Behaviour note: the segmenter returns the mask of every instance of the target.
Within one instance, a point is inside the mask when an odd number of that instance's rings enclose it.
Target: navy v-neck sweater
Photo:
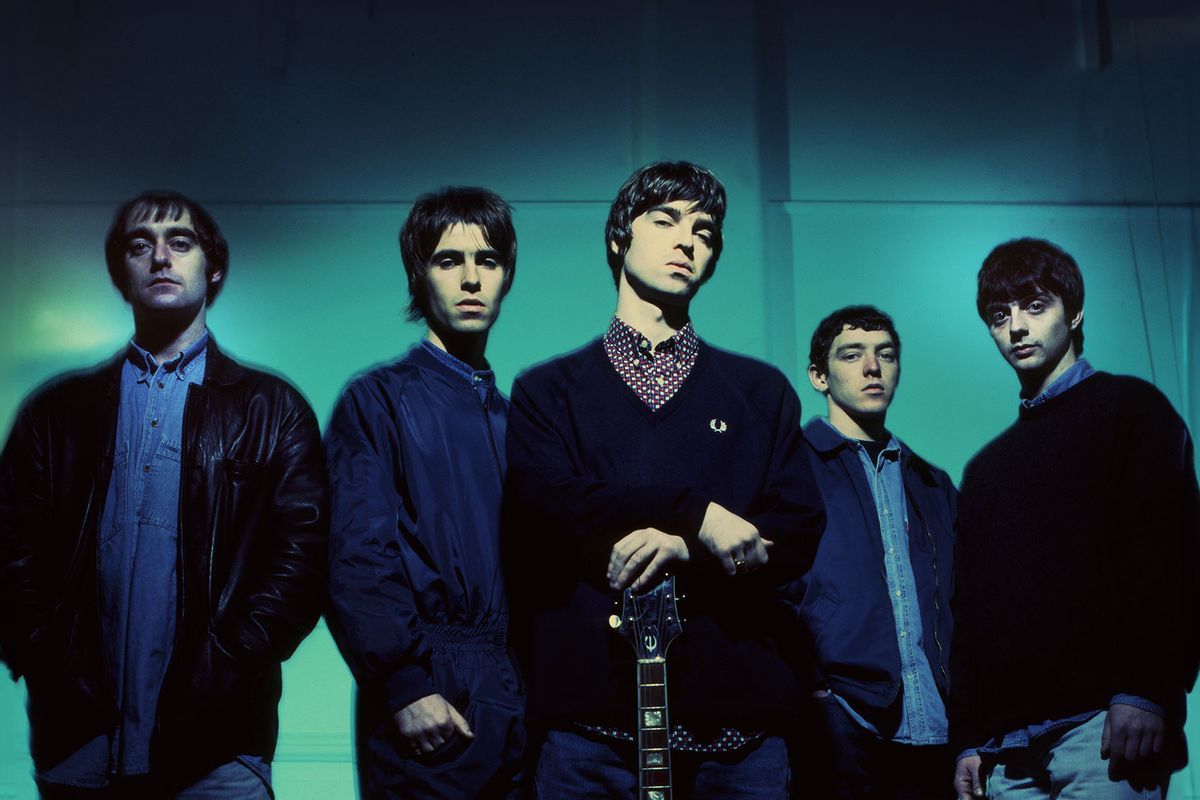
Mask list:
[[[823,524],[823,508],[801,448],[800,405],[795,392],[781,372],[760,362],[703,345],[693,370],[674,397],[654,412],[618,377],[597,339],[582,348],[525,372],[514,384],[508,439],[509,559],[514,615],[523,615],[522,641],[529,683],[529,719],[535,724],[602,722],[632,727],[635,715],[634,650],[608,627],[617,594],[609,589],[604,576],[612,546],[629,532],[651,526],[687,539],[692,561],[678,568],[684,629],[667,653],[672,720],[700,729],[709,724],[764,728],[796,711],[800,666],[785,656],[783,609],[775,598],[774,585],[797,576],[810,564]],[[772,545],[768,567],[750,575],[727,577],[696,536],[710,500],[751,521]]]
[[[1168,711],[1168,727],[1181,725],[1185,686],[1196,676],[1196,594],[1184,584],[1196,580],[1197,492],[1191,440],[1184,424],[1161,392],[1142,380],[1100,372],[1033,409],[1022,409],[1017,421],[970,460],[963,477],[956,556],[955,634],[951,658],[951,737],[957,750],[982,745],[987,739],[1026,726],[1105,708],[1116,693],[1148,698]]]

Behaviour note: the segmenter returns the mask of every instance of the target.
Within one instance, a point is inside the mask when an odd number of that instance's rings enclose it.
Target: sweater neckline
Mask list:
[[[1032,407],[1019,404],[1018,413],[1018,420],[1033,419],[1069,401],[1069,398],[1078,397],[1082,394],[1089,392],[1088,387],[1102,385],[1110,377],[1109,373],[1097,370],[1092,373],[1084,380],[1072,386],[1068,389],[1052,396]]]
[[[614,389],[620,394],[652,425],[656,425],[666,420],[685,399],[706,368],[712,347],[703,340],[699,340],[700,347],[694,364],[687,377],[671,398],[656,410],[650,408],[623,379],[607,358],[602,337],[594,340],[591,351],[605,377],[601,380],[610,382]]]

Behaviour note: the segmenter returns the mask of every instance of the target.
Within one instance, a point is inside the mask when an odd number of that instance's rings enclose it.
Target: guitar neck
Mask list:
[[[639,800],[672,800],[671,764],[666,673],[666,660],[661,658],[639,659],[637,663],[638,715]]]

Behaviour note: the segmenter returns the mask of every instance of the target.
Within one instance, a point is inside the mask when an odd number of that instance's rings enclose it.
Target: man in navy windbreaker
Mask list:
[[[809,377],[813,387],[827,397],[828,418],[813,418],[804,428],[805,449],[826,508],[827,524],[811,571],[800,580],[800,615],[812,639],[818,674],[813,700],[820,733],[807,754],[812,796],[840,800],[910,798],[923,800],[952,797],[945,705],[951,624],[949,602],[952,589],[953,529],[958,495],[946,473],[924,461],[888,430],[885,422],[900,376],[900,338],[890,317],[872,306],[852,306],[835,311],[818,325],[811,342]]]
[[[516,271],[516,240],[508,204],[485,189],[453,187],[419,197],[401,231],[400,242],[411,299],[408,317],[427,321],[428,335],[402,358],[353,378],[335,408],[325,438],[332,497],[330,628],[357,681],[356,736],[360,794],[363,798],[440,798],[501,797],[516,791],[523,740],[523,695],[507,647],[508,612],[498,553],[508,402],[499,392],[485,356],[486,340]]]

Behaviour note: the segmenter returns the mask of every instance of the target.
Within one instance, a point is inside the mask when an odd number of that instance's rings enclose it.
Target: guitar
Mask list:
[[[675,578],[669,575],[652,589],[638,595],[626,588],[623,595],[621,615],[610,616],[610,625],[633,645],[637,658],[639,800],[672,800],[672,791],[665,653],[669,645],[682,631],[676,603]]]

